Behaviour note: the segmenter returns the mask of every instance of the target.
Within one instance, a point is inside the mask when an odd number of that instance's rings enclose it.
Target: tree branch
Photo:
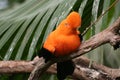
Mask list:
[[[88,40],[82,43],[78,51],[73,54],[72,54],[68,56],[58,58],[54,59],[53,59],[44,65],[43,64],[42,68],[37,67],[39,66],[36,67],[39,73],[41,70],[45,70],[43,71],[42,72],[38,74],[37,71],[34,70],[30,76],[28,80],[36,80],[40,79],[38,78],[33,77],[36,76],[36,75],[40,77],[41,75],[39,74],[44,74],[42,73],[46,71],[47,70],[43,68],[47,67],[45,66],[48,65],[47,68],[51,66],[47,64],[51,64],[52,65],[53,63],[62,61],[75,58],[87,53],[88,52],[106,43],[110,43],[113,47],[114,46],[119,42],[120,42],[120,17],[113,23],[114,24],[103,31],[95,35]]]
[[[74,58],[79,56],[85,54],[90,51],[106,43],[110,43],[113,47],[117,42],[120,42],[120,16],[113,24],[103,31],[95,35],[88,40],[82,43],[80,47],[78,52],[75,53],[70,55],[71,58]]]
[[[116,80],[120,78],[120,69],[114,69],[104,66],[100,64],[98,64],[95,62],[92,63],[91,68],[89,68],[89,66],[90,60],[87,58],[82,56],[77,58],[76,58],[73,60],[76,65],[75,71],[74,72],[72,76],[72,78],[76,79],[79,80],[77,79],[88,80],[112,80],[116,79]],[[32,72],[38,63],[40,63],[40,68],[42,65],[43,63],[44,65],[44,59],[42,58],[34,57],[36,58],[32,61],[0,61],[0,74],[6,74],[11,73],[9,74],[18,73],[28,73]],[[47,71],[47,73],[54,74],[58,73],[56,71],[56,64],[52,65]]]
[[[42,75],[55,62],[49,61],[47,63],[42,62],[42,63],[39,60],[34,70],[32,72],[28,80],[39,80],[40,79],[40,76],[39,75]],[[36,74],[35,74],[36,73]],[[35,75],[34,74],[35,74]]]
[[[99,64],[95,62],[94,61],[89,69],[90,60],[87,58],[82,56],[77,58],[76,58],[74,62],[76,63],[76,67],[78,70],[82,70],[81,71],[84,75],[85,76],[89,78],[88,80],[115,80],[119,79],[118,80],[120,79],[120,69],[113,69],[105,66],[101,64]],[[83,80],[87,80],[88,79],[81,79]]]

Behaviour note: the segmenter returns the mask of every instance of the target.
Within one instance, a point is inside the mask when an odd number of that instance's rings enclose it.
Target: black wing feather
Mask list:
[[[45,63],[46,62],[52,58],[56,57],[49,51],[43,47],[39,50],[38,55],[39,57],[43,57],[45,59]]]

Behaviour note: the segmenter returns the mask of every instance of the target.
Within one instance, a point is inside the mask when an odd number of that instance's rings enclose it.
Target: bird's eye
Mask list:
[[[69,24],[67,23],[65,23],[66,28]]]

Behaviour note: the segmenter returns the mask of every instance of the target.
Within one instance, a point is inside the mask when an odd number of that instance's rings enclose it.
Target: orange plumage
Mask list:
[[[75,12],[71,12],[67,17],[67,18],[62,21],[56,29],[57,30],[55,30],[49,34],[43,46],[44,48],[48,50],[53,54],[56,56],[62,56],[67,55],[77,50],[81,43],[80,39],[78,35],[79,34],[81,33],[76,29],[80,27],[81,23],[81,18],[79,14],[80,13]]]

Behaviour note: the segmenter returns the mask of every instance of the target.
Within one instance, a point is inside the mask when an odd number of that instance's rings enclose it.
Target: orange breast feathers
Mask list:
[[[79,34],[81,33],[76,29],[80,27],[81,23],[81,18],[79,14],[80,13],[75,12],[71,12],[67,17],[67,18],[62,21],[56,29],[57,30],[55,30],[49,34],[43,46],[44,48],[48,50],[53,54],[56,56],[64,56],[72,53],[76,51],[80,45],[81,43],[81,41],[78,35]]]

